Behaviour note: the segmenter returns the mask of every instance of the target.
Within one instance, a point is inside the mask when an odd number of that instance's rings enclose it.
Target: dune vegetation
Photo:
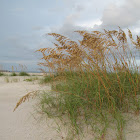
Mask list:
[[[116,133],[116,138],[120,140],[125,139],[124,131],[126,123],[129,119],[124,115],[127,113],[131,113],[135,115],[139,115],[140,103],[140,73],[139,68],[135,60],[136,53],[138,53],[140,49],[140,37],[138,36],[134,40],[130,30],[128,30],[128,35],[120,28],[117,30],[113,30],[109,31],[105,30],[103,32],[97,31],[87,32],[89,31],[74,31],[82,36],[82,40],[73,41],[66,37],[60,34],[52,33],[47,34],[55,38],[54,48],[42,48],[37,51],[41,52],[43,56],[43,62],[38,65],[48,67],[50,71],[55,73],[45,79],[44,82],[51,82],[52,86],[52,93],[47,93],[41,94],[40,103],[40,107],[42,112],[51,118],[56,118],[62,120],[62,124],[69,127],[69,138],[72,137],[72,138],[77,137],[82,134],[84,137],[84,128],[86,127],[93,132],[95,138],[99,139],[103,139],[107,136],[108,128],[114,129]]]
[[[28,76],[30,75],[26,72],[23,71],[19,73],[19,76]]]
[[[0,76],[1,76],[5,75],[1,72],[0,71]]]
[[[10,76],[16,76],[18,75],[14,72],[12,72]]]

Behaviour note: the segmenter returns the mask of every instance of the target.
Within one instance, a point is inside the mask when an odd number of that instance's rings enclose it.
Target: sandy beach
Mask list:
[[[41,86],[36,82],[27,82],[23,80],[27,78],[28,77],[19,77],[21,76],[12,77],[8,76],[9,80],[15,79],[15,78],[19,80],[18,82],[11,82],[7,83],[5,79],[6,77],[4,76],[0,77],[0,140],[55,140],[59,139],[56,132],[46,125],[45,124],[45,120],[39,120],[34,117],[37,116],[33,106],[36,104],[36,101],[31,99],[30,102],[23,103],[14,113],[13,110],[15,106],[19,99],[27,93],[31,91],[38,90],[50,90],[50,86]],[[53,125],[53,120],[51,121],[50,119],[50,125]]]
[[[39,118],[37,113],[34,108],[37,102],[36,99],[28,101],[19,106],[15,112],[13,112],[13,110],[15,106],[19,99],[27,93],[31,91],[38,90],[43,90],[48,91],[52,88],[48,85],[39,85],[37,81],[31,82],[24,81],[25,79],[30,77],[19,76],[11,77],[13,76],[8,76],[10,82],[6,83],[6,77],[1,75],[0,80],[0,140],[62,140],[63,138],[56,130],[51,128],[56,126],[53,121],[53,120],[46,121],[45,119],[37,119]],[[134,117],[132,115],[132,119],[128,123],[125,130],[126,137],[126,140],[140,140],[140,116]],[[106,140],[117,140],[115,139],[114,139],[115,133],[110,128],[109,133],[106,137]],[[90,134],[86,134],[88,135],[83,139],[86,140],[92,140],[93,138]],[[12,80],[16,78],[19,81]]]

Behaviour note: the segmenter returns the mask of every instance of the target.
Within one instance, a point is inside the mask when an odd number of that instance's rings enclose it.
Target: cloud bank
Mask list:
[[[140,35],[140,0],[94,0],[54,0],[50,1],[46,0],[41,1],[27,0],[22,1],[16,0],[8,0],[6,1],[0,1],[0,15],[1,19],[0,26],[0,64],[4,64],[7,67],[12,67],[10,66],[19,63],[17,62],[27,63],[31,70],[37,68],[37,63],[41,57],[38,53],[34,53],[37,49],[45,47],[51,47],[53,40],[46,38],[45,34],[52,32],[59,33],[71,38],[72,39],[79,38],[78,34],[72,32],[78,30],[87,30],[92,31],[92,30],[113,29],[118,28],[119,25],[123,29],[130,28],[133,33]]]

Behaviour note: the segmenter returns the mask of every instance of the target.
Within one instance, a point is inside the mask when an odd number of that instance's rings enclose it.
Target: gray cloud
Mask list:
[[[76,30],[79,30],[83,28],[81,27],[76,25],[76,20],[77,22],[80,17],[81,17],[81,13],[84,9],[84,7],[80,5],[76,5],[74,8],[74,9],[73,13],[67,16],[66,17],[63,24],[61,26],[57,27],[53,27],[51,28],[51,32],[54,32],[62,34],[72,38],[74,38],[74,33],[72,33]]]
[[[88,1],[82,0],[66,0],[65,3],[66,7],[67,7],[72,10],[70,14],[66,16],[64,21],[61,25],[54,27],[50,27],[50,31],[53,32],[60,33],[67,36],[73,37],[73,31],[78,30],[91,30],[99,28],[99,26],[95,24],[97,23],[95,22],[99,22],[100,16],[100,14],[104,7],[105,6],[113,0],[108,0],[105,2],[101,0],[97,1],[93,0],[86,0]],[[100,4],[102,1],[102,5]],[[103,8],[99,8],[99,6],[101,7]],[[89,23],[89,27],[88,25]],[[94,29],[93,27],[94,25]],[[83,25],[85,26],[82,26]]]
[[[44,29],[44,27],[39,26],[35,26],[31,28],[35,31],[39,31]]]
[[[134,25],[132,29],[134,32],[139,33],[140,29],[140,20],[139,22],[140,16],[139,17],[140,9],[140,4],[139,0],[129,0],[125,1],[122,6],[122,0],[77,0],[51,0],[53,1],[45,0],[39,1],[29,0],[31,1],[26,0],[22,1],[16,0],[11,1],[12,0],[0,1],[0,18],[1,16],[0,28],[1,32],[0,33],[0,64],[13,65],[18,63],[18,62],[22,63],[26,63],[30,68],[33,67],[35,68],[37,63],[42,56],[38,53],[34,53],[37,49],[45,47],[52,47],[51,39],[46,38],[45,33],[53,32],[62,34],[72,39],[79,39],[78,33],[73,33],[73,31],[78,30],[100,30],[106,26],[106,27],[110,29],[115,27],[113,26],[119,26],[126,27],[132,25]],[[100,26],[95,24],[102,18],[103,24]],[[115,4],[109,4],[110,2]]]
[[[28,36],[25,37],[21,36],[11,36],[6,39],[0,42],[0,50],[3,50],[1,51],[0,52],[0,65],[1,63],[4,67],[9,69],[10,71],[11,66],[12,66],[20,64],[25,65],[27,66],[29,71],[31,71],[37,69],[37,63],[41,57],[40,58],[39,54],[35,53],[35,49],[36,50],[38,45],[36,43],[38,42]]]
[[[22,12],[26,9],[22,8],[15,8],[10,10],[12,12]]]

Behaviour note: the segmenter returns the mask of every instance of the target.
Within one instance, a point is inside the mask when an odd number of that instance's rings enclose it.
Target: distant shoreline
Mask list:
[[[23,71],[25,72],[29,74],[31,76],[36,76],[34,75],[39,76],[43,76],[47,75],[54,74],[54,72],[43,72],[39,71],[41,72],[30,71],[26,72],[28,71]],[[12,74],[13,72],[17,74],[17,76],[18,76],[20,72],[23,72],[21,71],[3,71],[5,70],[2,71],[1,69],[0,73],[2,73],[8,76]]]
[[[0,72],[9,72],[11,71],[5,70],[0,70]]]
[[[0,70],[0,72],[16,72],[17,73],[22,72],[24,71],[13,71],[4,70]],[[31,73],[44,73],[41,71],[25,71],[24,72]],[[44,72],[47,73],[54,73],[52,72]]]

